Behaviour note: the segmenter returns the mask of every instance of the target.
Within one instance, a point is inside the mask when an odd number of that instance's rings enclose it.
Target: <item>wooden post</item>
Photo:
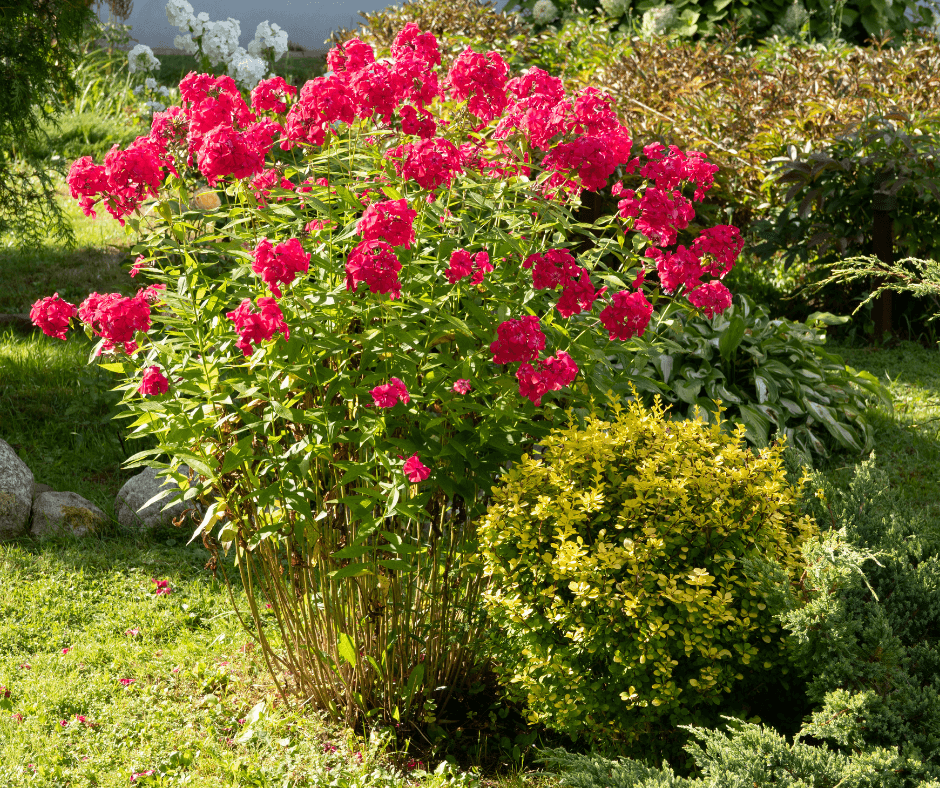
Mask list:
[[[889,264],[893,262],[893,220],[891,214],[897,207],[897,197],[876,191],[873,197],[872,253],[884,263]],[[879,341],[891,331],[892,319],[892,292],[885,291],[873,301],[872,316],[874,323],[874,338]],[[883,280],[875,279],[871,282],[873,288],[879,287]]]

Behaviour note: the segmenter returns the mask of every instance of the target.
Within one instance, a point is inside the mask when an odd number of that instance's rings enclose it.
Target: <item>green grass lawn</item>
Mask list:
[[[238,625],[223,584],[202,568],[209,554],[202,547],[182,547],[126,537],[83,542],[0,544],[0,767],[0,786],[116,788],[134,784],[158,786],[402,786],[411,784],[442,785],[455,782],[445,774],[427,775],[413,756],[392,752],[379,735],[369,739],[325,723],[309,709],[292,710],[280,701],[248,634]],[[153,579],[167,580],[172,593],[158,596]]]

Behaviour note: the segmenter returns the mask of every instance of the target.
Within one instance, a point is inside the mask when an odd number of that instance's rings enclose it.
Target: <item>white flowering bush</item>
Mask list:
[[[537,24],[543,25],[548,24],[555,20],[558,15],[558,10],[554,3],[549,0],[538,0],[532,9],[533,21]]]
[[[630,6],[630,0],[600,0],[601,5],[607,15],[613,18],[620,18],[626,14]]]
[[[160,62],[155,56],[151,48],[145,45],[137,44],[128,54],[129,72],[132,74],[139,72],[149,74],[156,71],[160,68]]]
[[[182,31],[174,39],[175,47],[187,54],[196,56],[203,71],[224,69],[242,88],[252,89],[269,73],[274,63],[286,53],[288,48],[288,33],[277,25],[266,20],[257,26],[254,39],[244,49],[239,43],[241,32],[239,21],[232,18],[222,21],[212,21],[207,13],[194,14],[192,6],[185,0],[169,0],[166,7],[168,21]]]
[[[672,32],[679,22],[679,15],[675,6],[667,5],[644,12],[641,22],[640,34],[643,38],[650,39],[664,36]]]

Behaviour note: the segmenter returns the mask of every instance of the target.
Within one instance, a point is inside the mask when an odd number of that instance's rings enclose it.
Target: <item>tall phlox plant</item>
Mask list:
[[[574,407],[603,406],[611,386],[610,353],[643,333],[658,308],[721,311],[731,300],[721,281],[742,248],[739,231],[729,225],[706,229],[676,249],[670,247],[691,231],[694,204],[710,189],[716,168],[701,155],[655,145],[637,151],[606,95],[590,88],[569,96],[560,80],[536,68],[512,77],[500,53],[465,50],[443,75],[437,39],[409,23],[384,62],[356,38],[329,52],[330,73],[295,89],[279,78],[260,81],[247,102],[229,76],[190,73],[180,84],[181,104],[154,115],[151,132],[97,164],[86,156],[72,164],[67,185],[87,215],[99,206],[144,235],[132,272],[154,282],[132,297],[93,294],[77,307],[54,295],[33,306],[32,320],[49,335],[64,339],[74,318],[95,338],[104,364],[120,374],[133,434],[153,436],[159,447],[136,454],[131,463],[192,470],[179,479],[206,546],[234,548],[247,595],[247,615],[279,686],[351,723],[369,716],[421,725],[471,673],[481,623],[476,612],[482,579],[473,559],[473,527],[500,469],[518,460]],[[583,192],[611,185],[622,196],[618,212],[589,226],[574,219]],[[619,178],[629,172],[635,189],[626,192]]]

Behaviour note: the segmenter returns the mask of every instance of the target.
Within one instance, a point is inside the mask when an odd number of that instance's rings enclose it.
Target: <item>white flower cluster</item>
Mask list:
[[[600,0],[601,5],[608,16],[614,18],[620,18],[626,14],[630,6],[630,0]]]
[[[256,29],[255,37],[247,48],[248,53],[256,57],[262,58],[270,51],[275,62],[281,58],[288,50],[288,34],[276,24],[270,23],[266,20],[258,25]]]
[[[138,44],[128,53],[129,72],[133,74],[139,71],[145,73],[150,73],[160,68],[160,61],[155,57],[151,48],[142,44]]]
[[[650,39],[667,35],[677,24],[679,20],[678,10],[673,5],[667,5],[645,11],[643,15],[640,28],[640,33],[643,38]]]
[[[558,15],[558,9],[551,0],[538,0],[532,8],[533,21],[537,24],[547,24],[555,20]]]
[[[176,48],[188,54],[206,58],[212,67],[225,66],[229,74],[243,87],[251,89],[265,76],[269,69],[269,64],[281,58],[288,48],[288,35],[277,25],[264,21],[258,25],[255,36],[246,49],[239,45],[241,31],[239,21],[230,17],[227,21],[212,22],[205,11],[194,16],[192,6],[185,0],[169,0],[166,7],[167,19],[182,32],[173,39]]]

